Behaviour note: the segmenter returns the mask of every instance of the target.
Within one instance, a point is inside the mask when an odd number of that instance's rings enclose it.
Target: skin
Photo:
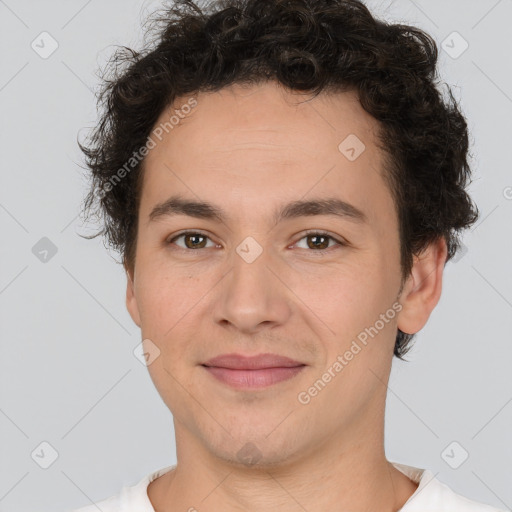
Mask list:
[[[174,418],[178,467],[150,484],[147,492],[156,512],[196,509],[202,511],[267,511],[270,507],[285,512],[309,510],[398,511],[418,487],[388,462],[384,450],[384,422],[385,402],[397,327],[411,334],[422,329],[440,297],[447,245],[440,239],[415,258],[411,273],[402,284],[399,250],[398,221],[392,196],[384,180],[383,155],[376,145],[377,123],[360,105],[354,92],[318,95],[314,100],[271,83],[248,86],[234,85],[214,93],[197,94],[197,106],[152,149],[146,158],[139,217],[135,268],[127,267],[127,307],[134,322],[141,328],[143,339],[151,339],[161,353],[147,368],[157,389]],[[233,352],[249,355],[272,352],[307,364],[303,371],[291,379],[254,391],[238,391],[216,380],[201,366],[208,358]],[[306,216],[272,223],[272,214],[277,207],[294,200],[336,196],[365,212],[367,223],[330,215]],[[364,330],[375,323],[398,299],[403,309],[305,406],[297,400],[298,393],[311,387]],[[148,220],[152,208],[176,193],[190,200],[211,201],[224,209],[230,218],[225,222],[179,215]],[[366,148],[355,161],[348,160],[337,147],[350,134],[356,134]],[[235,250],[247,236],[253,237],[264,251],[253,263],[247,263]],[[305,230],[326,230],[333,238],[322,256]],[[260,458],[255,464],[241,461],[236,453],[250,442]],[[180,230],[199,230],[209,238],[190,241],[179,239],[169,242]],[[170,109],[162,113],[157,125],[174,113]],[[185,103],[189,97],[176,99],[174,108]]]

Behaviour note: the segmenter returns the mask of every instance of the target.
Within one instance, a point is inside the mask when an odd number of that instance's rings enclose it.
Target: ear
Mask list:
[[[135,295],[134,282],[134,270],[130,270],[125,264],[125,269],[127,278],[126,301],[126,305],[129,313],[132,319],[137,326],[141,328],[140,315],[137,300]]]
[[[406,281],[399,299],[402,306],[397,322],[398,328],[405,333],[410,334],[416,333],[424,327],[432,311],[441,297],[443,272],[447,255],[447,246],[444,237],[441,237],[429,245],[422,253],[414,257],[411,272]]]

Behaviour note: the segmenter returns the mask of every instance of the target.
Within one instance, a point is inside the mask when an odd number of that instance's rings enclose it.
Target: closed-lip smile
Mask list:
[[[306,365],[300,362],[287,357],[269,353],[260,354],[253,356],[246,356],[234,353],[217,356],[209,360],[201,365],[218,380],[232,387],[240,389],[253,389],[266,387],[290,379],[301,371]]]

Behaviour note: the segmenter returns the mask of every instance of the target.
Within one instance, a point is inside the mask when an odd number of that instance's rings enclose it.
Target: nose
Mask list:
[[[256,333],[264,329],[268,329],[286,323],[291,314],[291,298],[293,294],[279,278],[279,266],[277,261],[268,251],[264,250],[253,262],[250,258],[245,258],[243,252],[232,254],[232,263],[231,270],[221,282],[216,299],[215,320],[221,324],[229,325],[246,334]]]

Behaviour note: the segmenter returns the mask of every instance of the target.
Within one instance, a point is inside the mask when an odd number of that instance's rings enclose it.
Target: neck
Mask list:
[[[399,511],[418,486],[386,460],[383,445],[383,420],[380,429],[376,429],[374,424],[365,430],[360,428],[334,435],[302,453],[301,457],[276,464],[244,466],[213,456],[183,425],[175,421],[178,465],[175,469],[151,483],[147,492],[156,512],[173,512],[179,510],[210,510],[263,512],[271,508],[286,512],[301,510],[335,510],[395,512]]]

